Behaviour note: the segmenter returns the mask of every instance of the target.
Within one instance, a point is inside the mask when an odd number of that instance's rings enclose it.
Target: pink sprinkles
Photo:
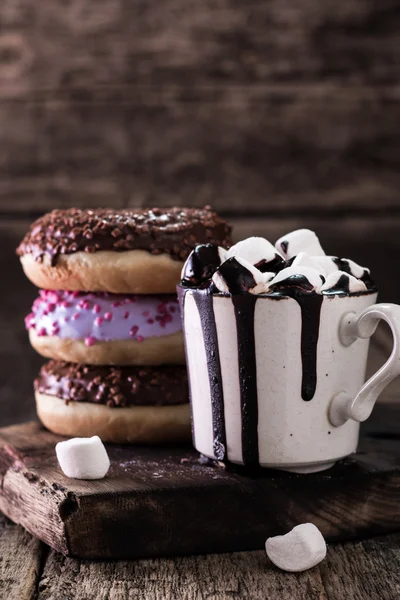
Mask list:
[[[96,338],[92,336],[90,336],[85,338],[85,344],[88,348],[89,347],[93,346],[96,342]]]
[[[83,340],[86,346],[90,347],[98,342],[133,338],[141,343],[147,337],[156,337],[180,331],[180,324],[179,315],[172,316],[177,312],[177,299],[171,296],[142,296],[116,295],[108,293],[87,293],[76,291],[55,291],[39,290],[39,297],[34,300],[31,313],[25,318],[26,329],[35,329],[38,336],[56,336]]]

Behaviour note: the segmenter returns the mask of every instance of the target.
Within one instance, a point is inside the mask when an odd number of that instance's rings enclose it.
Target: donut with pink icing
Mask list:
[[[45,357],[72,362],[100,365],[141,365],[184,364],[184,354],[180,315],[176,295],[120,295],[105,293],[85,293],[76,291],[48,290],[40,290],[38,298],[34,301],[31,313],[26,317],[25,322],[32,346]]]

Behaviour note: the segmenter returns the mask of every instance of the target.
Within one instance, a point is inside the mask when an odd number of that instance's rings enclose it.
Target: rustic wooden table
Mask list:
[[[396,600],[400,598],[400,533],[354,542],[330,544],[326,560],[313,569],[301,574],[292,574],[281,572],[269,563],[263,551],[112,562],[81,561],[65,557],[49,548],[3,516],[0,516],[0,597],[9,600],[47,599],[56,600],[118,600],[127,599],[194,600],[201,599],[224,600],[229,598],[299,600]],[[380,330],[374,340],[370,351],[369,371],[373,372],[388,357],[390,340],[385,330]],[[381,401],[388,404],[395,402],[400,390],[400,382],[392,382]],[[396,422],[380,434],[396,441],[400,433]]]

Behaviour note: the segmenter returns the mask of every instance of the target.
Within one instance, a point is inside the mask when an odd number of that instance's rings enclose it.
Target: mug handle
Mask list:
[[[384,389],[400,372],[400,305],[385,303],[380,303],[368,307],[357,316],[354,312],[346,313],[341,321],[339,328],[339,339],[343,345],[348,346],[359,338],[370,338],[375,331],[380,320],[386,321],[390,326],[393,336],[393,347],[391,355],[386,362],[362,387],[354,398],[350,397],[346,392],[341,392],[336,395],[331,402],[329,410],[329,419],[332,425],[336,427],[343,425],[349,419],[359,422],[365,421],[370,416],[376,401]]]

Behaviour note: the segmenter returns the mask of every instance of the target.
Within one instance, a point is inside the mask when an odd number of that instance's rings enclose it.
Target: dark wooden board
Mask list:
[[[60,438],[46,431],[35,422],[0,429],[0,509],[13,520],[60,552],[76,557],[106,559],[262,549],[266,537],[285,531],[301,522],[312,521],[319,527],[328,541],[341,540],[400,530],[400,451],[398,439],[363,438],[359,452],[326,472],[305,476],[269,471],[264,471],[250,475],[230,471],[204,461],[189,447],[177,448],[157,448],[108,446],[112,464],[109,474],[104,480],[92,482],[68,479],[60,472],[53,447]]]

